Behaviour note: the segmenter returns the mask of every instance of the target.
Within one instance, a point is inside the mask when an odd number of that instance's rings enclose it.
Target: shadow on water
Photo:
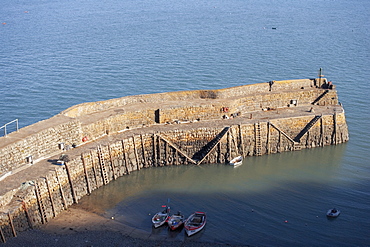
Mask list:
[[[303,243],[324,245],[333,235],[338,240],[330,240],[331,245],[342,238],[344,230],[348,234],[357,234],[357,241],[361,244],[366,235],[364,230],[358,230],[357,223],[363,222],[362,217],[351,210],[350,206],[353,200],[357,200],[357,204],[366,205],[365,201],[353,198],[349,195],[347,184],[341,185],[343,163],[342,156],[346,149],[346,144],[342,145],[254,157],[245,157],[242,166],[236,168],[223,164],[208,164],[200,166],[175,166],[144,169],[118,179],[81,200],[80,206],[108,217],[113,217],[124,224],[173,239],[184,241],[185,231],[177,232],[168,231],[165,226],[159,229],[152,230],[151,217],[161,206],[169,201],[172,212],[181,211],[186,217],[195,211],[206,211],[208,216],[207,229],[186,240],[196,239],[202,241],[239,244],[290,244]],[[333,221],[326,220],[326,210],[334,206],[341,208],[345,214]]]
[[[182,237],[180,236],[184,234],[183,227],[180,227],[174,230],[170,230],[169,228],[167,228],[168,232],[168,237],[171,239],[175,239],[180,237]]]

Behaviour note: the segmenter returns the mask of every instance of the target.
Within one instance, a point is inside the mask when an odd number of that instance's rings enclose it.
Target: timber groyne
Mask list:
[[[145,95],[131,96],[99,102],[86,103],[74,106],[51,118],[23,128],[0,139],[0,239],[4,242],[10,237],[16,236],[18,232],[44,224],[84,196],[115,179],[146,168],[174,165],[200,165],[204,163],[226,163],[237,155],[252,156],[340,144],[348,141],[349,137],[344,110],[338,100],[337,92],[334,86],[324,78],[295,80],[276,81],[216,90],[206,90],[175,92]]]

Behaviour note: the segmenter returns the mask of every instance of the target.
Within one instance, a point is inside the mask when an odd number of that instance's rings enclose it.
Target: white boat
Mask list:
[[[166,209],[162,211],[157,213],[153,216],[152,221],[154,227],[157,228],[165,224],[169,218],[170,211],[170,207],[166,206],[163,206],[167,208]]]
[[[330,209],[328,210],[326,215],[328,216],[326,217],[330,217],[334,218],[339,216],[340,212],[341,211],[335,208],[332,209]]]
[[[177,213],[173,215],[169,218],[167,223],[171,230],[175,230],[183,225],[184,221],[184,215],[181,214],[181,212],[177,212]]]
[[[231,160],[229,164],[233,166],[238,166],[242,164],[243,158],[242,156],[238,156]]]
[[[206,223],[206,213],[204,212],[195,211],[192,215],[191,214],[185,222],[184,225],[185,230],[188,236],[190,236],[202,230],[204,227]]]

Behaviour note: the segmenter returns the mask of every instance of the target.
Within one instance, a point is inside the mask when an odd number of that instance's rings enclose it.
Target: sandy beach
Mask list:
[[[236,246],[234,245],[202,242],[198,241],[184,241],[172,240],[163,236],[154,235],[149,232],[127,226],[112,219],[108,219],[94,213],[72,206],[67,210],[62,212],[58,216],[47,223],[35,229],[18,233],[17,237],[9,239],[5,243],[0,243],[0,246],[8,247],[33,246],[46,246],[50,247],[55,246],[83,246],[87,247],[98,246],[206,246]]]

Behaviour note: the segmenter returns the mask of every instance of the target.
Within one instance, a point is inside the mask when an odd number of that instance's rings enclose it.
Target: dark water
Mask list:
[[[259,157],[248,157],[240,167],[236,168],[221,164],[211,164],[200,166],[187,166],[146,169],[121,178],[80,201],[80,205],[84,207],[134,227],[181,241],[195,240],[233,244],[246,244],[268,246],[357,246],[363,246],[367,244],[370,225],[368,218],[368,189],[362,186],[368,182],[359,175],[360,171],[345,171],[343,155],[346,151],[348,145],[346,145]],[[188,215],[194,210],[207,211],[208,221],[205,232],[190,238],[186,237],[184,232],[169,232],[167,228],[153,229],[151,225],[151,217],[166,204],[170,205],[173,213],[180,211]],[[339,218],[332,220],[326,218],[325,214],[327,209],[334,206],[343,211]]]
[[[174,211],[181,210],[187,215],[196,210],[204,210],[210,215],[205,231],[193,237],[202,241],[277,246],[370,246],[370,185],[369,150],[370,112],[369,108],[370,48],[370,2],[366,0],[269,0],[253,1],[249,0],[209,1],[184,0],[172,1],[155,0],[123,1],[114,0],[48,1],[2,0],[0,7],[0,126],[18,117],[21,128],[50,117],[71,106],[82,102],[102,100],[130,95],[194,89],[213,89],[274,80],[309,78],[316,77],[321,66],[324,70],[324,75],[337,86],[340,100],[345,109],[350,132],[350,140],[347,144],[298,152],[248,158],[242,166],[236,169],[224,165],[210,164],[199,167],[189,166],[142,170],[120,179],[83,200],[82,204],[108,216],[139,228],[151,231],[150,218],[169,199]],[[331,221],[324,216],[327,209],[335,206],[342,210],[341,217]],[[170,236],[182,240],[185,235],[181,232]],[[155,234],[168,234],[164,228]]]

